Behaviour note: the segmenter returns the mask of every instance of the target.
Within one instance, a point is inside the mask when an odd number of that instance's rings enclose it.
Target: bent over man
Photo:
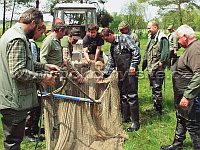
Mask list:
[[[49,70],[54,69],[59,70],[58,66],[47,64],[42,64],[34,62],[33,61],[32,55],[30,47],[29,39],[33,38],[35,30],[37,30],[43,26],[43,16],[41,12],[36,9],[31,8],[26,11],[21,15],[18,23],[8,30],[3,34],[0,40],[0,98],[0,111],[2,115],[2,121],[4,133],[4,148],[7,150],[20,150],[20,144],[23,139],[27,114],[28,111],[34,107],[38,106],[37,96],[36,89],[36,83],[46,84],[51,86],[55,84],[55,78],[50,74],[44,74],[36,72],[44,69]]]
[[[87,33],[83,39],[83,46],[84,56],[89,65],[92,63],[94,63],[98,61],[102,61],[103,63],[103,53],[101,49],[101,47],[104,43],[103,39],[101,38],[100,33],[98,33],[99,28],[98,25],[94,24],[89,24],[88,27],[88,29]]]
[[[126,34],[119,35],[114,33],[111,29],[107,28],[105,28],[101,31],[101,35],[104,40],[110,43],[111,43],[110,51],[110,55],[104,71],[103,74],[103,78],[107,77],[111,74],[112,70],[112,69],[116,67],[119,73],[119,82],[120,98],[122,106],[122,113],[123,121],[125,122],[129,122],[130,118],[132,123],[130,127],[126,130],[130,132],[131,132],[135,130],[137,131],[140,127],[139,118],[139,113],[138,92],[138,66],[140,62],[140,50],[135,44],[133,40],[131,40],[130,36]]]

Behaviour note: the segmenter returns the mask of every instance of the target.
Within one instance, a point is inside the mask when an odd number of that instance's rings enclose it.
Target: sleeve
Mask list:
[[[49,63],[47,61],[48,55],[51,49],[51,45],[50,40],[45,39],[42,44],[40,51],[40,62],[44,64]]]
[[[169,46],[169,40],[168,42],[167,38],[162,38],[160,43],[161,55],[160,61],[163,62],[167,62],[168,60],[170,51]]]
[[[139,65],[140,63],[141,58],[140,51],[139,47],[136,46],[134,41],[129,37],[131,36],[127,36],[126,39],[127,47],[131,53],[132,55],[130,67],[135,67]]]
[[[178,48],[178,38],[177,40],[176,35],[173,35],[173,48]]]
[[[77,76],[75,77],[79,77],[81,75],[78,70],[77,70],[69,59],[67,60],[65,61],[67,61],[67,65],[65,66],[68,71],[72,73],[72,75]]]
[[[69,46],[69,41],[67,36],[65,36],[60,40],[61,42],[61,46],[64,48],[68,48]]]
[[[188,62],[188,66],[192,71],[194,75],[193,76],[189,84],[184,92],[184,96],[189,99],[193,99],[199,94],[200,88],[200,58],[199,60],[200,56],[200,52],[196,49],[193,51],[191,52],[193,52],[191,56],[189,56]]]
[[[147,60],[148,48],[150,46],[150,42],[151,42],[150,38],[148,38],[148,43],[147,41],[146,47],[144,51],[143,61]]]
[[[35,71],[40,71],[44,70],[45,65],[38,62],[34,62],[34,65]]]
[[[108,58],[108,59],[107,63],[103,72],[103,76],[106,77],[107,77],[111,74],[115,67],[115,64],[113,59],[111,55],[111,53]]]
[[[101,37],[99,33],[98,35],[97,46],[101,46],[104,45],[104,41]]]
[[[189,84],[184,92],[184,97],[185,97],[190,100],[195,98],[200,92],[200,73],[198,73],[196,72],[193,76]]]
[[[89,46],[89,40],[87,36],[87,34],[83,39],[83,48],[85,48]]]
[[[31,44],[31,49],[34,62],[36,62],[38,57],[38,51],[35,43],[34,42],[30,42]]]
[[[26,65],[27,59],[26,47],[24,41],[23,41],[19,39],[17,40],[11,41],[13,42],[9,44],[8,57],[9,68],[12,79],[13,78],[19,81],[30,82],[40,82],[44,77],[44,75],[40,73],[37,73],[28,69]]]

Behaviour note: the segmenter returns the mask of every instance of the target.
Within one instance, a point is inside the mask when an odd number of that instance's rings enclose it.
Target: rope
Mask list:
[[[71,83],[77,88],[79,88],[77,89],[81,91],[80,92],[90,99],[95,103],[100,103],[100,100],[95,100],[92,98],[85,92],[77,85],[70,79],[67,77],[64,79],[70,81],[70,83]]]
[[[50,93],[43,95],[42,94],[43,97],[52,96],[54,94],[58,93],[63,90],[67,83],[68,80],[71,84],[72,84],[77,88],[79,89],[82,94],[84,94],[84,96],[85,96],[91,100],[92,102],[96,103],[100,103],[100,101],[99,100],[95,100],[92,98],[85,92],[75,83],[70,79],[68,78],[70,77],[66,77],[65,76],[63,85]]]

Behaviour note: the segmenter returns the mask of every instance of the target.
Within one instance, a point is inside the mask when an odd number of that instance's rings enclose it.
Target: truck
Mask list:
[[[73,27],[73,29],[75,28],[78,32],[77,36],[81,37],[80,38],[80,39],[77,43],[73,45],[73,54],[72,61],[79,60],[80,60],[83,55],[82,50],[82,40],[83,38],[86,34],[87,30],[87,26],[92,23],[97,23],[97,17],[96,8],[95,4],[81,3],[59,3],[54,6],[54,15],[53,24],[55,23],[57,19],[62,20],[63,23],[66,24],[69,30],[70,31]]]

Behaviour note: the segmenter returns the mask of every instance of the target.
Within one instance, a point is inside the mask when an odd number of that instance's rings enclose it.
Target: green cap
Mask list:
[[[126,21],[122,21],[118,26],[118,30],[119,30],[129,27],[129,23]]]

